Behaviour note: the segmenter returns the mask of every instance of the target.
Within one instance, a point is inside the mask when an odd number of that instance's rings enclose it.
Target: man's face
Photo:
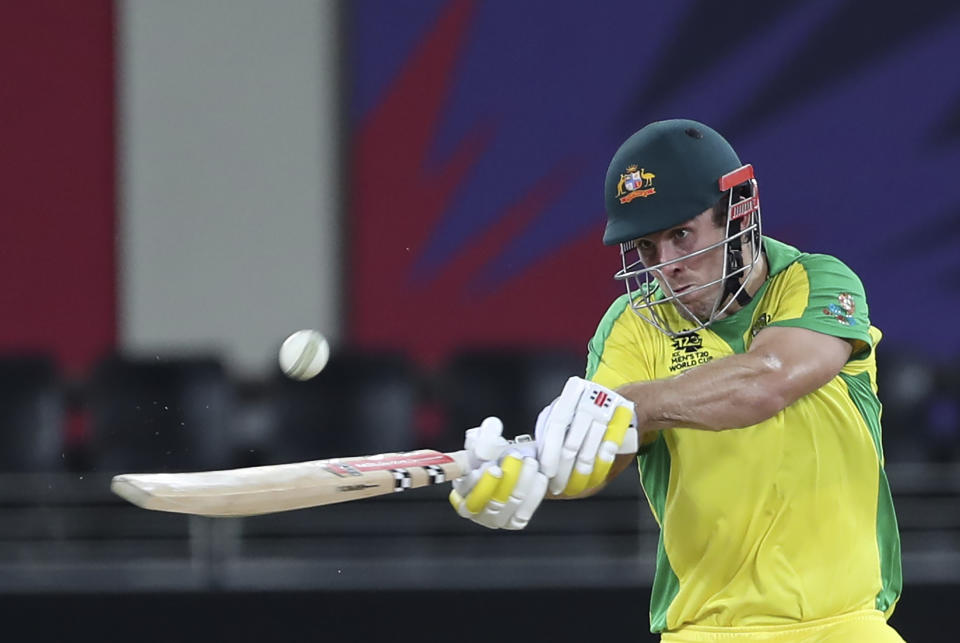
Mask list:
[[[724,249],[722,245],[706,253],[667,265],[654,274],[662,289],[668,296],[672,292],[701,322],[708,319],[723,287],[722,282],[686,295],[684,293],[703,285],[721,279],[723,273]],[[724,228],[714,225],[712,208],[706,210],[694,218],[680,225],[636,239],[636,247],[645,266],[650,267],[682,257],[724,240],[725,236]]]

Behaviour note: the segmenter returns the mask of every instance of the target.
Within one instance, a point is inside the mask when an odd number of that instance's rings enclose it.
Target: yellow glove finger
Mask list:
[[[613,463],[613,459],[607,459],[603,453],[598,453],[598,457],[594,460],[592,472],[582,473],[575,468],[571,474],[569,481],[563,491],[564,495],[571,496],[576,495],[588,489],[595,488],[605,482]],[[608,443],[613,445],[614,452],[623,441],[633,416],[629,408],[621,406],[615,409],[603,437],[604,447]]]
[[[591,478],[591,475],[582,473],[575,468],[571,474],[567,484],[563,491],[563,495],[571,496],[579,494],[586,489]]]
[[[594,468],[587,484],[587,488],[594,488],[604,483],[612,467],[614,460],[611,456],[608,460],[606,454],[601,453],[598,457],[594,464]]]
[[[462,496],[455,490],[451,490],[448,496],[448,500],[455,511],[459,514],[462,505],[464,500]]]
[[[503,476],[502,470],[497,466],[491,466],[486,471],[471,491],[465,498],[467,510],[472,514],[476,514],[480,512],[486,504],[490,501],[500,482]]]
[[[615,409],[603,438],[604,442],[609,441],[614,442],[618,447],[622,444],[628,428],[631,422],[633,416],[632,412],[628,407],[620,406]]]
[[[523,459],[512,454],[504,457],[500,464],[503,476],[491,498],[502,504],[507,503],[517,484],[523,465]]]

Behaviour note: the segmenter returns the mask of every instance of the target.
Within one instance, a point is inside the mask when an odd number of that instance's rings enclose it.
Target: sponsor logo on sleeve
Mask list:
[[[854,299],[852,294],[848,293],[840,293],[838,296],[838,303],[832,303],[821,311],[825,314],[832,317],[842,324],[850,326],[857,324],[854,315],[856,308]]]
[[[751,338],[755,338],[758,333],[769,324],[771,318],[769,314],[763,312],[756,320],[750,330]]]

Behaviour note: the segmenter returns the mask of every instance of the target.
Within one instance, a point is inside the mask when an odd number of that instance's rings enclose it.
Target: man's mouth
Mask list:
[[[684,286],[672,287],[672,290],[675,295],[678,295],[689,289],[693,287],[692,283]]]

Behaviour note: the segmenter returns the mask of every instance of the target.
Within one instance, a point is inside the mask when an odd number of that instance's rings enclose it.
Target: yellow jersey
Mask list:
[[[874,351],[882,333],[870,324],[863,285],[850,269],[833,256],[806,253],[769,238],[763,240],[770,274],[748,306],[694,334],[672,339],[633,313],[627,294],[614,301],[589,344],[587,378],[612,389],[628,382],[668,378],[709,361],[749,350],[753,338],[767,326],[801,327],[852,341],[855,350],[839,375],[767,420],[751,426],[720,432],[675,427],[652,434],[637,455],[641,482],[660,532],[650,611],[651,632],[673,631],[688,625],[729,628],[796,624],[869,609],[891,614],[902,588],[899,535],[891,495],[884,470]],[[672,309],[672,328],[693,328]]]

